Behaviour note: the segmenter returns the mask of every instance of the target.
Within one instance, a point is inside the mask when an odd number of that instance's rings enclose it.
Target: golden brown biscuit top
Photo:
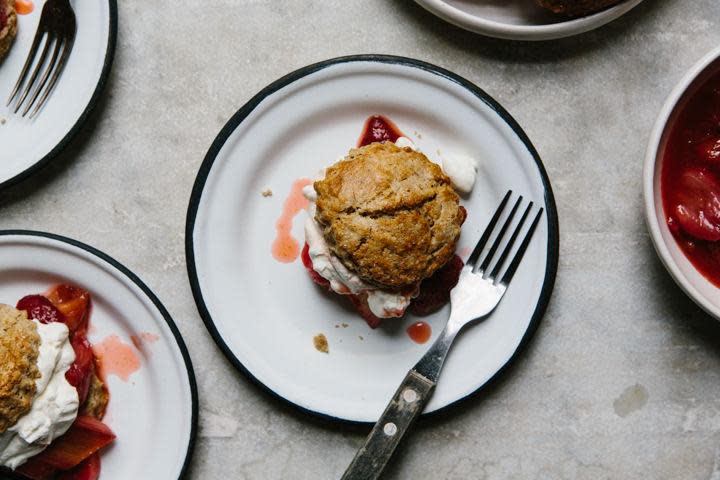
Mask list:
[[[331,250],[345,266],[366,281],[383,288],[400,289],[413,285],[430,276],[452,258],[466,212],[459,206],[459,198],[443,171],[424,155],[407,147],[402,148],[386,141],[351,150],[346,158],[327,169],[325,178],[314,183],[317,194],[317,208],[315,218],[320,225]]]
[[[15,424],[19,419],[30,411],[36,392],[36,381],[40,376],[37,364],[39,353],[40,339],[36,324],[28,318],[25,312],[17,310],[7,305],[0,304],[0,434]]]

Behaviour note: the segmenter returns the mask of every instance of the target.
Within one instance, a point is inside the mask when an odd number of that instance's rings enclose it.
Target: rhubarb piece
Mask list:
[[[87,416],[79,416],[65,435],[57,439],[45,450],[31,459],[17,470],[21,473],[33,479],[44,478],[37,475],[47,471],[54,472],[68,471],[76,467],[85,460],[98,452],[113,441],[116,437],[108,427],[97,419]]]
[[[90,378],[90,383],[86,402],[83,405],[81,409],[81,415],[88,415],[100,420],[104,418],[109,400],[109,393],[107,388],[94,371]],[[97,361],[96,359],[95,371],[98,371]]]
[[[414,315],[424,316],[436,311],[446,304],[450,299],[450,292],[455,286],[459,279],[460,273],[464,265],[462,260],[459,256],[455,255],[448,264],[439,270],[432,276],[421,283],[419,296],[411,301],[410,310]]]
[[[75,352],[76,357],[75,360],[68,370],[65,376],[68,382],[77,389],[81,406],[86,401],[92,375],[94,374],[95,360],[94,354],[91,346],[84,333],[77,332],[71,336],[71,344]]]
[[[52,302],[42,295],[30,295],[23,298],[18,302],[16,307],[17,309],[26,311],[29,318],[36,320],[44,324],[53,323],[65,323],[65,319],[62,313],[54,306]]]
[[[101,472],[101,462],[99,453],[95,453],[82,462],[76,467],[70,471],[61,473],[56,476],[56,480],[98,480]]]
[[[64,315],[66,324],[71,332],[86,330],[88,322],[90,310],[90,294],[85,290],[73,286],[61,284],[54,287],[46,294],[47,299]]]
[[[691,168],[684,172],[680,179],[676,200],[675,214],[680,225],[685,232],[698,239],[710,241],[720,241],[720,183],[711,172],[703,168]]]

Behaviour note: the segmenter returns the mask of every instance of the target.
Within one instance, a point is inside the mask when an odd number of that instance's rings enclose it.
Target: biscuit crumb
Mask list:
[[[345,323],[343,323],[341,324],[342,328],[348,328],[349,326],[349,324]]]
[[[340,327],[339,323],[338,325],[337,323],[334,327],[335,329],[336,327],[336,329]]]
[[[272,190],[269,188],[265,188],[261,193],[262,196],[265,197],[271,197],[273,194]]]
[[[313,337],[314,346],[316,350],[322,353],[329,353],[329,347],[327,339],[324,334],[321,333]]]
[[[364,337],[360,335],[360,336],[357,337],[362,341],[364,340]]]
[[[6,124],[6,119],[4,117],[0,117],[0,125],[2,125]]]

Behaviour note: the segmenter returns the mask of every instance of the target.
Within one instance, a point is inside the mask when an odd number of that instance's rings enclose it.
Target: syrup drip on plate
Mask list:
[[[115,375],[124,382],[128,381],[131,375],[138,371],[141,365],[140,360],[133,347],[125,343],[116,335],[110,335],[101,342],[97,344],[93,345],[93,351],[99,362],[99,376],[105,381],[108,375]]]
[[[406,331],[408,335],[415,343],[422,344],[426,343],[431,337],[432,333],[432,328],[428,323],[424,322],[417,322],[408,327]]]
[[[299,212],[309,207],[309,202],[304,196],[302,191],[305,186],[312,184],[312,180],[305,178],[296,180],[292,185],[291,190],[284,204],[282,213],[276,224],[276,230],[277,234],[272,246],[272,255],[278,261],[284,263],[290,263],[296,260],[300,253],[300,243],[293,237],[291,232],[294,218]]]

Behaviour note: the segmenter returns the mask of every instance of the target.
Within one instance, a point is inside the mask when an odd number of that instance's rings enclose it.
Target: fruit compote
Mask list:
[[[661,175],[661,193],[667,223],[678,244],[692,264],[712,283],[720,288],[720,72],[712,76],[694,93],[681,110],[672,127],[663,155],[663,165]]]

